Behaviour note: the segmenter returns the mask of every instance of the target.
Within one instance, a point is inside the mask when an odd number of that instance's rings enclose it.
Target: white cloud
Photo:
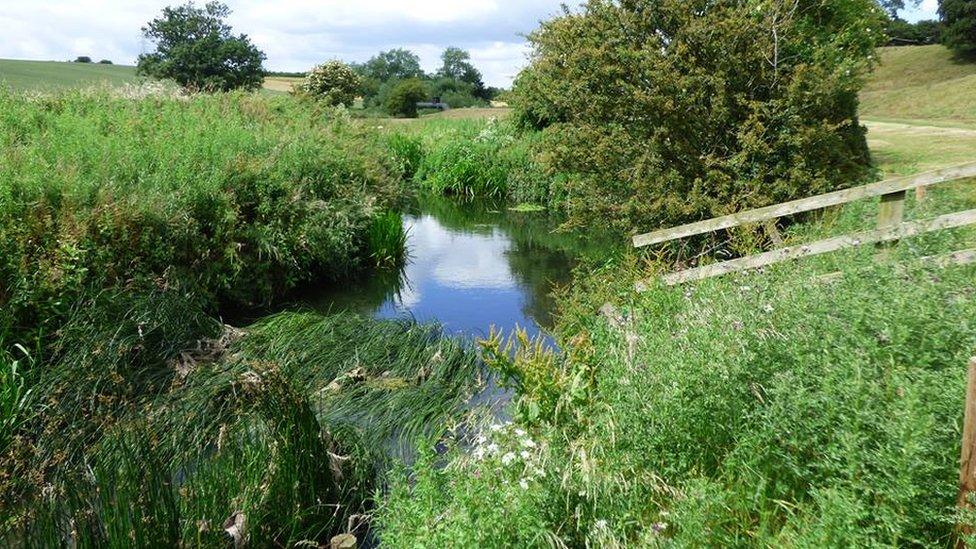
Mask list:
[[[432,2],[428,0],[228,0],[233,12],[230,20],[236,31],[246,33],[268,56],[266,67],[276,70],[303,70],[326,59],[339,58],[348,61],[364,61],[381,50],[406,46],[420,55],[426,70],[436,69],[440,52],[449,45],[468,49],[488,84],[506,86],[526,61],[523,35],[536,28],[539,21],[558,12],[560,0],[475,0]],[[132,65],[139,54],[150,47],[141,37],[141,26],[159,14],[164,6],[179,3],[183,0],[0,0],[0,58],[67,60],[82,54]]]

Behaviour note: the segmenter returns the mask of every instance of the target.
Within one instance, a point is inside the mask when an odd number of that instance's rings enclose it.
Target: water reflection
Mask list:
[[[316,297],[313,305],[320,310],[351,309],[381,318],[412,317],[419,321],[438,321],[447,333],[476,337],[486,336],[492,325],[508,333],[519,325],[535,336],[552,327],[553,302],[550,295],[554,285],[568,282],[579,255],[601,248],[596,244],[571,235],[552,233],[556,223],[543,213],[515,213],[498,204],[463,204],[441,199],[423,202],[403,216],[408,235],[409,260],[401,272],[376,275]]]

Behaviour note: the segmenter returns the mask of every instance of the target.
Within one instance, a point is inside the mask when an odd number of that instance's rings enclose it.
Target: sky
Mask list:
[[[527,51],[523,36],[560,10],[559,0],[225,0],[233,12],[229,20],[236,33],[246,33],[267,56],[265,67],[271,70],[302,71],[324,61],[337,58],[349,62],[363,62],[382,50],[405,46],[419,55],[425,70],[432,71],[439,67],[439,56],[445,47],[456,46],[469,50],[487,85],[506,87],[525,64]],[[140,28],[159,14],[164,6],[180,4],[183,0],[0,0],[0,58],[47,60],[68,60],[84,54],[96,60],[109,59],[118,64],[134,64],[138,55],[152,47],[142,39]]]
[[[467,48],[488,85],[507,87],[526,62],[527,49],[523,35],[538,27],[538,22],[560,12],[559,0],[226,0],[233,12],[229,20],[237,33],[246,33],[267,56],[265,68],[282,71],[303,71],[323,61],[334,59],[360,63],[382,50],[405,46],[419,55],[425,70],[434,71],[439,65],[439,53],[447,46]],[[141,37],[141,27],[168,5],[182,3],[182,0],[0,0],[0,58],[47,60],[68,60],[84,54],[96,60],[109,59],[118,64],[134,64],[139,53],[152,49]],[[919,7],[906,10],[901,16],[910,21],[937,17],[937,0],[924,0]]]

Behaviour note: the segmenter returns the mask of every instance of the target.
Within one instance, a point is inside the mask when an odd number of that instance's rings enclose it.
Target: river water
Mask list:
[[[398,273],[379,273],[316,295],[306,301],[319,311],[346,309],[381,318],[412,318],[420,322],[440,322],[446,334],[475,339],[487,336],[492,327],[508,334],[517,327],[525,329],[531,337],[541,336],[552,344],[547,332],[552,328],[554,304],[551,294],[554,287],[570,281],[573,268],[581,258],[607,251],[594,240],[556,232],[557,222],[544,212],[517,212],[509,210],[504,204],[459,202],[448,199],[427,199],[402,216],[408,235],[408,261]]]

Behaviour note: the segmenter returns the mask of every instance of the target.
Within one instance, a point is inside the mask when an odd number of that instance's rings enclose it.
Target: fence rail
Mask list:
[[[753,223],[769,223],[781,217],[840,205],[867,198],[881,197],[878,219],[876,229],[827,239],[803,245],[783,247],[768,252],[667,274],[662,277],[668,286],[773,264],[792,259],[816,255],[867,244],[889,242],[924,233],[976,223],[976,209],[953,213],[927,220],[902,222],[907,191],[924,189],[929,186],[976,176],[976,161],[956,166],[910,176],[902,177],[729,215],[671,228],[664,229],[633,237],[633,244],[637,248]],[[956,263],[974,262],[973,254],[960,252],[946,256],[955,259]],[[637,290],[642,291],[649,286],[649,280],[637,283]]]

